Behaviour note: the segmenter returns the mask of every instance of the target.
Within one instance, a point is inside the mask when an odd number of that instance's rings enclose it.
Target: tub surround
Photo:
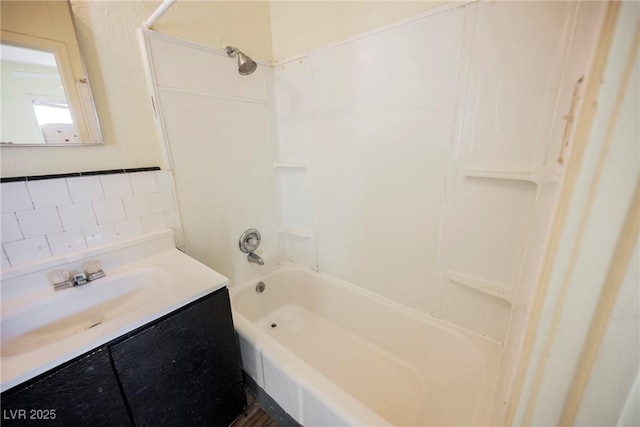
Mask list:
[[[582,89],[578,83],[587,75],[605,5],[601,2],[478,2],[422,15],[418,19],[379,29],[277,64],[273,69],[274,140],[276,161],[305,166],[275,169],[280,255],[328,273],[420,311],[434,315],[501,342],[506,341],[513,312],[529,305],[564,167],[558,160],[568,116],[578,112],[581,104],[571,102]]]

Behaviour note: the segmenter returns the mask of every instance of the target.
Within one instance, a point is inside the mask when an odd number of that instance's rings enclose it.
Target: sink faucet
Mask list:
[[[56,291],[82,285],[94,280],[105,277],[105,273],[102,268],[100,261],[94,259],[86,262],[82,266],[83,271],[76,273],[71,278],[71,272],[61,268],[54,270],[49,273],[49,277]]]
[[[249,262],[254,263],[255,263],[261,266],[264,265],[264,260],[259,256],[252,252],[248,254],[247,258]]]

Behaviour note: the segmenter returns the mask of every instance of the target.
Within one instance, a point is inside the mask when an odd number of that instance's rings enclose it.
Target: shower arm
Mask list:
[[[177,0],[163,0],[159,7],[143,22],[143,27],[146,29],[150,29],[160,17],[164,15],[173,5]]]

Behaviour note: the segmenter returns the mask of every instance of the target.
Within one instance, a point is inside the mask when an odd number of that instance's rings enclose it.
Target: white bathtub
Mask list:
[[[235,326],[239,334],[243,365],[247,373],[298,422],[306,426],[369,426],[386,425],[409,426],[464,426],[489,424],[500,349],[497,343],[417,312],[325,274],[312,272],[308,268],[287,264],[263,276],[240,285],[232,285],[230,291]],[[256,293],[255,286],[260,280],[267,284],[264,293]]]

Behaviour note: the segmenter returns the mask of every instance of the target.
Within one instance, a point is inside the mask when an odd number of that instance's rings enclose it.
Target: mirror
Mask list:
[[[0,48],[1,89],[0,94],[1,107],[0,146],[66,146],[92,144],[102,144],[97,116],[81,55],[77,44],[69,3],[61,1],[38,1],[32,2],[2,1],[1,6],[2,26]]]

